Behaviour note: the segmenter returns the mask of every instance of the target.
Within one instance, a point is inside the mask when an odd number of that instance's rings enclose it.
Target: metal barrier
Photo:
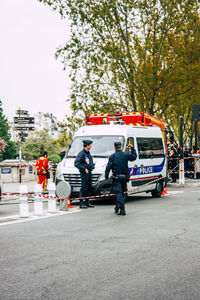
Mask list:
[[[179,182],[180,184],[184,184],[186,179],[190,177],[188,176],[195,178],[193,179],[197,179],[197,176],[200,180],[200,155],[198,154],[194,154],[193,156],[181,158],[169,158],[169,161],[175,160],[179,162],[179,170],[175,170],[172,172],[169,173],[174,173],[179,174]],[[184,163],[186,160],[190,160],[191,159],[195,161],[192,164],[192,169],[194,170],[185,170]],[[182,176],[185,175],[184,177]],[[181,163],[181,167],[180,165]]]

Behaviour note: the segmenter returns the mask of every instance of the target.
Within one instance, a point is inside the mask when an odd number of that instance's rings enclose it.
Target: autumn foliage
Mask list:
[[[71,36],[64,46],[57,51],[56,56],[60,58],[66,68],[68,65],[71,69],[70,77],[72,82],[71,94],[69,99],[73,113],[72,118],[67,118],[70,124],[80,122],[82,116],[88,113],[99,113],[106,112],[113,113],[117,110],[126,111],[146,111],[164,119],[177,135],[180,114],[184,117],[184,131],[187,136],[190,130],[192,109],[193,103],[200,103],[199,95],[200,89],[200,33],[199,0],[98,0],[94,1],[88,0],[40,0],[59,12],[63,18],[70,18],[71,26]]]

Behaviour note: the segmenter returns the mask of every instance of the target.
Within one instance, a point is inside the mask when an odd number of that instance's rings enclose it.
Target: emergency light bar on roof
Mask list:
[[[163,120],[153,116],[145,112],[134,112],[126,113],[118,112],[114,115],[108,114],[89,114],[86,118],[86,125],[105,125],[105,124],[109,125],[113,123],[118,124],[123,124],[131,126],[157,126],[161,128],[161,129],[165,129],[165,125]]]

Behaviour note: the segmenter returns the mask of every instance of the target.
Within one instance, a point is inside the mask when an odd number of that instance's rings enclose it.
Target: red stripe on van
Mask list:
[[[130,181],[133,181],[145,179],[158,178],[158,176],[151,176],[149,177],[142,177],[134,179],[130,179]]]

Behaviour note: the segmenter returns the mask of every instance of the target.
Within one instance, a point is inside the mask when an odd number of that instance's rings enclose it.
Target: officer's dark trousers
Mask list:
[[[87,173],[81,174],[81,184],[80,197],[87,197],[91,195],[92,191],[92,175],[90,171],[89,173]]]
[[[124,192],[128,191],[127,190],[127,183],[124,179],[124,181],[120,181],[116,179],[114,179],[113,186],[113,190],[116,195],[116,206],[120,208],[120,209],[124,209]]]

